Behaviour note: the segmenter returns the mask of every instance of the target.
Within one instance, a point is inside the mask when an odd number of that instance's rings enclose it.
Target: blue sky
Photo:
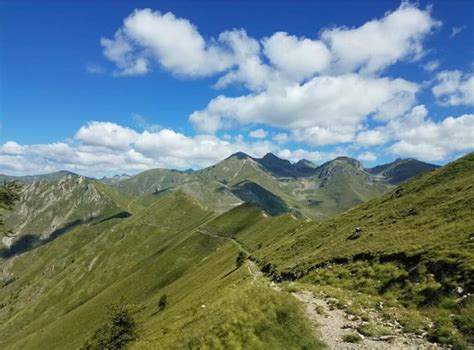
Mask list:
[[[302,1],[296,6],[290,1],[252,1],[230,2],[208,1],[100,1],[0,1],[1,40],[0,85],[0,172],[12,174],[40,173],[64,169],[95,176],[120,172],[138,172],[152,167],[197,168],[209,165],[239,150],[258,156],[271,152],[293,161],[303,157],[320,163],[340,155],[349,155],[371,166],[404,156],[442,164],[474,149],[474,34],[474,5],[469,1],[402,3],[394,1]]]

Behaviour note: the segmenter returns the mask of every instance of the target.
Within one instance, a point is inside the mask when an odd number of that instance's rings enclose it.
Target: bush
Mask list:
[[[241,251],[240,251],[236,259],[235,264],[236,262],[236,267],[238,268],[243,265],[247,257],[245,253]]]
[[[118,303],[110,304],[107,308],[107,320],[102,326],[98,328],[92,337],[83,348],[89,350],[98,349],[102,350],[111,349],[124,349],[131,342],[138,338],[137,325],[132,315],[128,306],[122,298]]]
[[[165,294],[161,296],[159,300],[159,304],[158,305],[160,310],[164,310],[168,303],[167,296],[166,294]]]

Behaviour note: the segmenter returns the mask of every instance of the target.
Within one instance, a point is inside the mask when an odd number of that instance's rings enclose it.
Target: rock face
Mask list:
[[[68,174],[59,178],[33,180],[31,183],[25,183],[21,193],[21,199],[16,205],[14,211],[5,213],[5,226],[13,231],[14,239],[3,240],[3,245],[10,246],[21,237],[26,240],[26,235],[31,239],[47,239],[52,235],[61,233],[63,229],[71,228],[75,225],[87,222],[104,214],[118,209],[117,205],[104,193],[98,188],[95,182],[85,177],[73,174]]]

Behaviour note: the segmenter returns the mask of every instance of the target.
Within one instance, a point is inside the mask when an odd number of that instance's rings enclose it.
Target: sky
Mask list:
[[[46,173],[64,169],[91,176],[135,173],[152,168],[198,169],[215,163],[240,150],[258,158],[269,152],[293,162],[305,158],[319,164],[343,155],[358,159],[367,167],[409,157],[442,165],[474,150],[474,4],[470,1],[421,1],[417,2],[375,1],[277,1],[0,1],[0,173],[15,175]]]

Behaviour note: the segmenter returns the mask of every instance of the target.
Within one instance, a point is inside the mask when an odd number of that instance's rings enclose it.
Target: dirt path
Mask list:
[[[131,200],[128,205],[127,207],[127,211],[132,214],[134,214],[134,213],[131,209],[132,204],[139,198],[134,198],[136,199]]]
[[[208,232],[202,229],[198,229],[197,232],[208,236],[214,238],[226,240],[231,241],[233,244],[237,246],[237,248],[243,252],[248,256],[250,256],[251,255],[249,251],[245,248],[242,245],[242,244],[235,239],[231,237],[227,237],[214,234]]]
[[[362,321],[349,320],[352,318],[342,310],[336,309],[331,310],[327,301],[323,298],[315,297],[311,292],[305,291],[291,293],[295,298],[303,304],[307,316],[316,328],[317,337],[327,344],[330,349],[344,350],[361,349],[388,349],[392,350],[407,349],[440,349],[439,347],[422,339],[411,336],[399,334],[392,336],[381,337],[378,339],[365,337],[356,332],[356,328],[360,325]],[[343,337],[347,334],[356,334],[360,337],[361,341],[357,343],[352,343],[344,342]]]

